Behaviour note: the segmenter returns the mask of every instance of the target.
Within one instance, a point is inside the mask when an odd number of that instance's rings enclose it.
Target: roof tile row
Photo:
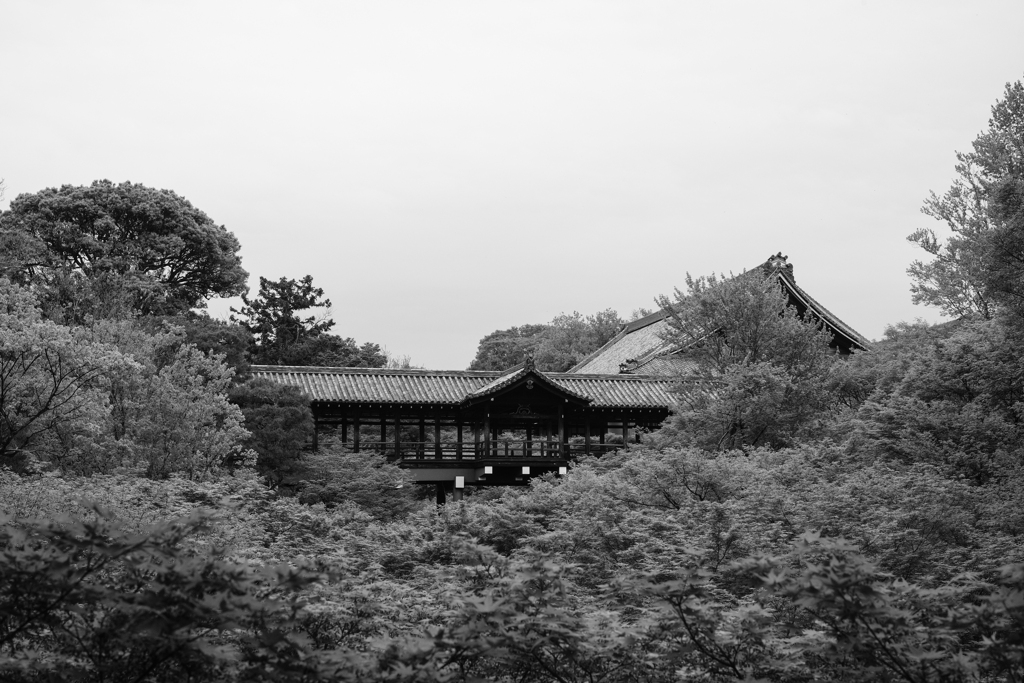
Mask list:
[[[400,370],[281,366],[252,366],[253,376],[299,388],[315,401],[355,403],[424,404],[457,405],[469,396],[495,383],[496,379],[506,380],[508,375],[498,372]],[[670,408],[675,402],[669,391],[675,382],[669,378],[628,375],[591,375],[560,373],[539,373],[564,390],[591,400],[592,407],[649,408]]]

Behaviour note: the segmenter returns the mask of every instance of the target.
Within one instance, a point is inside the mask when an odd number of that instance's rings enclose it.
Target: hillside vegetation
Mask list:
[[[309,408],[301,393],[247,378],[248,364],[270,362],[380,367],[389,361],[378,346],[332,335],[326,300],[310,279],[266,281],[229,324],[194,312],[209,296],[236,293],[244,277],[232,235],[174,193],[103,182],[17,197],[0,226],[0,681],[914,681],[1022,681],[1024,673],[1024,85],[1010,84],[971,152],[958,155],[957,183],[925,206],[952,234],[945,240],[925,230],[910,237],[931,256],[910,266],[915,298],[956,316],[945,324],[895,323],[869,352],[842,359],[829,352],[827,333],[792,312],[772,279],[691,277],[672,300],[675,334],[692,342],[694,326],[709,331],[689,352],[701,360],[711,392],[682,395],[674,415],[640,445],[574,463],[567,476],[541,476],[527,487],[479,489],[442,508],[422,498],[403,471],[374,454],[302,450],[310,428]],[[609,312],[494,337],[493,358],[537,342],[559,364],[606,338]]]

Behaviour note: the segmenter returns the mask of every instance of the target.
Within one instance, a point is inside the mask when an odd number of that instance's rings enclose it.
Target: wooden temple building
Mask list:
[[[279,366],[252,366],[254,376],[299,388],[310,398],[315,421],[313,449],[326,439],[355,451],[379,453],[410,471],[417,482],[436,484],[439,503],[450,491],[458,500],[465,486],[526,484],[531,477],[545,473],[564,473],[573,459],[582,455],[596,455],[641,441],[643,433],[658,428],[674,408],[677,393],[704,390],[695,376],[697,367],[683,346],[669,340],[669,314],[663,310],[625,325],[613,339],[565,373],[541,372],[530,359],[506,371],[448,371]],[[840,355],[869,348],[866,340],[796,285],[792,267],[780,253],[759,267],[768,276],[776,275],[797,310],[820,321],[833,335],[832,345]]]
[[[504,372],[403,370],[280,366],[252,366],[254,376],[301,388],[311,399],[315,422],[314,449],[326,437],[357,452],[379,452],[410,471],[417,482],[438,484],[438,499],[443,502],[446,491],[453,491],[457,499],[466,485],[512,485],[526,483],[530,477],[549,472],[564,473],[572,458],[587,454],[598,454],[638,440],[644,431],[657,428],[668,415],[674,402],[670,390],[677,380],[667,377],[540,372],[530,359]]]

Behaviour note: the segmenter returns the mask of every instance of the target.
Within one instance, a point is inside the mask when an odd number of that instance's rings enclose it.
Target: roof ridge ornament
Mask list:
[[[533,354],[527,354],[523,364],[523,372],[534,372],[536,371]]]
[[[765,264],[769,273],[784,271],[789,275],[791,279],[795,282],[794,269],[792,264],[788,262],[788,255],[783,255],[781,251],[774,255],[769,257]]]

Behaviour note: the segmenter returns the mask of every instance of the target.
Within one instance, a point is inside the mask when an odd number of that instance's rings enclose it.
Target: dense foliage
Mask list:
[[[342,498],[329,508],[277,496],[243,473],[205,483],[120,476],[72,477],[7,475],[0,483],[5,510],[0,651],[6,680],[37,680],[49,675],[125,681],[153,666],[145,681],[172,678],[187,669],[192,680],[381,680],[668,681],[681,675],[702,680],[970,680],[1023,674],[1024,578],[1019,522],[1002,516],[1023,509],[1020,492],[951,480],[934,467],[852,458],[839,447],[707,454],[693,449],[640,450],[578,464],[566,478],[537,481],[531,488],[480,494],[437,511],[421,503],[383,504],[369,488],[360,500]],[[78,507],[78,496],[94,501],[102,513]],[[373,514],[374,507],[400,513],[389,518]]]
[[[695,374],[703,380],[698,390],[679,390],[679,409],[666,426],[671,438],[710,450],[731,449],[769,444],[777,447],[793,443],[799,437],[819,428],[842,403],[843,366],[829,346],[832,337],[815,319],[802,319],[789,302],[776,277],[757,270],[730,278],[712,276],[696,278],[686,276],[686,291],[676,290],[674,300],[664,295],[658,302],[669,315],[669,340],[699,367]]]
[[[537,368],[543,371],[565,372],[609,341],[619,330],[623,322],[615,311],[608,309],[586,317],[576,312],[570,315],[561,314],[545,325],[525,325],[491,333],[480,341],[476,356],[469,366],[469,370],[505,370],[525,360],[527,356],[533,356]]]
[[[314,427],[312,411],[308,399],[298,388],[281,385],[264,379],[253,379],[231,388],[229,395],[230,401],[240,408],[248,434],[245,445],[257,452],[257,469],[274,486],[278,486],[287,476],[295,474],[306,442]]]
[[[98,379],[80,389],[81,411],[51,422],[61,433],[25,440],[36,466],[0,475],[0,676],[5,680],[221,680],[568,681],[770,680],[935,681],[1014,680],[1024,674],[1024,463],[1018,431],[1024,395],[1024,354],[1017,329],[998,317],[933,327],[920,324],[895,326],[874,351],[841,363],[848,398],[818,410],[814,430],[787,431],[787,441],[739,449],[701,447],[702,424],[681,419],[650,438],[655,445],[576,463],[567,476],[538,479],[528,488],[480,491],[439,510],[421,498],[403,471],[376,457],[333,450],[296,457],[304,405],[286,390],[253,382],[234,385],[178,331],[150,332],[118,320],[76,329],[45,327],[52,333],[79,335],[68,351],[97,354]],[[203,421],[176,409],[230,392],[251,430],[210,469],[188,449]],[[16,337],[24,327],[46,326],[29,292],[7,284],[5,330]],[[284,456],[295,496],[267,486],[267,463]],[[768,314],[763,322],[806,341],[813,350],[821,332]],[[791,339],[756,361],[799,373]],[[704,349],[739,367],[753,355],[714,346]],[[771,312],[776,292],[753,279],[752,290]],[[800,380],[833,386],[833,364]],[[168,444],[146,441],[149,433],[165,435]],[[166,411],[166,426],[150,427]]]
[[[705,369],[698,385],[680,384],[677,415],[642,444],[574,463],[567,475],[538,477],[529,486],[471,490],[465,499],[437,508],[394,463],[328,445],[315,454],[302,451],[310,414],[300,393],[243,377],[249,360],[317,357],[330,323],[307,312],[328,305],[311,280],[268,282],[247,306],[241,327],[178,311],[162,316],[54,316],[49,282],[0,279],[0,681],[506,681],[510,682],[825,681],[983,682],[1024,680],[1024,358],[1020,155],[1006,140],[1024,127],[1019,82],[994,111],[993,136],[975,145],[976,154],[1007,153],[989,177],[935,202],[971,200],[985,227],[959,230],[956,246],[936,248],[937,261],[919,266],[918,298],[965,315],[942,325],[898,323],[868,352],[840,361],[819,326],[792,313],[772,278],[692,278],[671,302],[673,340]],[[492,334],[477,360],[504,364],[525,349],[560,369],[617,329],[619,320],[604,314]],[[958,257],[969,253],[989,265],[980,270]]]
[[[31,285],[52,316],[62,315],[79,323],[88,315],[161,314],[181,313],[199,305],[212,296],[228,296],[242,293],[247,276],[237,253],[241,247],[233,235],[183,198],[168,190],[156,190],[139,184],[98,181],[87,187],[65,186],[17,196],[0,216],[0,249],[6,253],[4,274],[18,282]]]
[[[226,392],[231,382],[231,370],[215,357],[201,353],[174,332],[150,334],[131,321],[99,320],[88,326],[69,328],[43,319],[37,300],[29,291],[0,278],[0,462],[9,466],[24,466],[28,462],[52,463],[65,471],[85,474],[129,470],[157,477],[180,472],[194,479],[212,476],[230,460],[241,457],[241,441],[246,435],[241,412],[227,400]]]

